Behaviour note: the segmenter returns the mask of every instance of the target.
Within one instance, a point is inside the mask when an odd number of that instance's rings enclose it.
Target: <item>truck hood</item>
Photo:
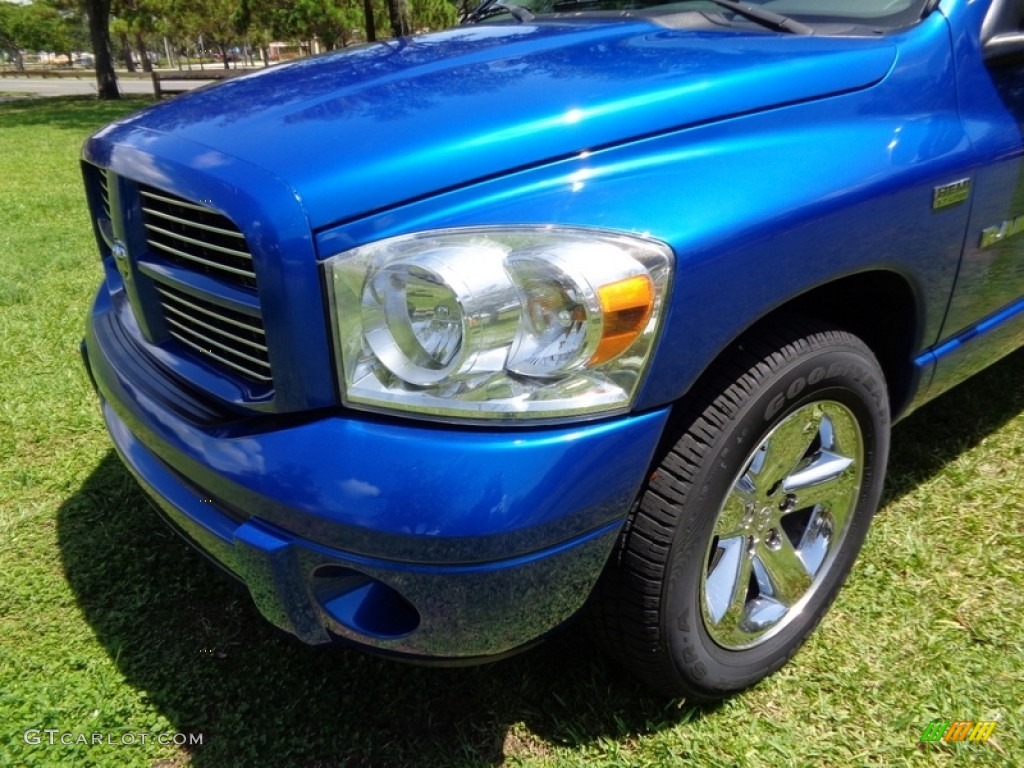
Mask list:
[[[314,229],[508,171],[718,119],[865,88],[884,78],[896,59],[896,48],[885,39],[788,36],[756,32],[671,30],[645,20],[466,26],[427,36],[386,42],[282,65],[177,98],[129,118],[120,130],[138,128],[175,135],[261,167],[289,185],[303,204]]]

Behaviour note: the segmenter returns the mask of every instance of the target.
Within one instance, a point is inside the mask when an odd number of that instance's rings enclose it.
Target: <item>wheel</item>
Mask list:
[[[792,320],[767,327],[736,345],[682,407],[668,442],[626,522],[614,552],[593,596],[591,616],[600,641],[616,658],[656,692],[698,700],[717,699],[752,686],[790,659],[827,611],[857,555],[881,495],[889,443],[889,408],[884,376],[874,355],[858,337],[808,320]]]

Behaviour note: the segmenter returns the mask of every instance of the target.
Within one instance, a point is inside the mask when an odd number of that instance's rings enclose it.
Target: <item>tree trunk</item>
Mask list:
[[[366,38],[367,42],[373,42],[377,39],[376,34],[375,23],[372,0],[363,0],[364,19]]]
[[[408,14],[408,8],[406,0],[387,0],[388,9],[391,23],[392,33],[394,37],[401,37],[408,36],[411,32]]]
[[[111,100],[120,98],[118,87],[110,50],[109,23],[109,6],[110,0],[84,0],[86,11],[88,15],[90,35],[94,55],[98,97],[102,100]]]
[[[134,73],[136,70],[131,48],[126,36],[121,38],[122,52],[122,57],[125,67],[128,72]]]
[[[140,52],[143,71],[147,73],[151,73],[153,68],[145,40],[141,32],[135,32],[135,38],[136,46]]]

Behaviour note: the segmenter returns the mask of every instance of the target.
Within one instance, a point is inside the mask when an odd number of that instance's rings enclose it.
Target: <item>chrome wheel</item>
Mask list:
[[[717,699],[748,688],[790,661],[832,605],[858,555],[882,495],[889,445],[889,393],[878,359],[860,338],[811,318],[779,317],[741,339],[676,408],[668,447],[657,453],[650,476],[620,535],[592,602],[595,634],[606,647],[653,690],[694,700]]]
[[[712,641],[729,650],[749,649],[767,640],[798,616],[829,570],[842,544],[860,494],[863,471],[864,440],[858,421],[848,407],[829,399],[799,407],[772,429],[748,457],[718,513],[705,559],[706,565],[700,587],[700,601],[705,626]]]

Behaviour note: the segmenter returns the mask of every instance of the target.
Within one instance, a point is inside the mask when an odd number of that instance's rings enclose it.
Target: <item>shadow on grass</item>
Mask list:
[[[463,669],[429,669],[403,665],[344,648],[309,649],[272,628],[257,614],[247,595],[237,590],[165,526],[112,452],[59,512],[59,538],[68,579],[94,632],[129,683],[180,732],[204,734],[204,744],[192,753],[192,765],[203,767],[264,764],[302,767],[495,765],[512,756],[543,756],[553,744],[579,748],[604,738],[620,741],[703,716],[708,711],[648,697],[590,648],[580,631],[571,629],[530,652],[494,665]],[[896,428],[887,501],[901,496],[943,469],[945,465],[1024,410],[1024,352],[1019,352],[913,415]]]
[[[915,412],[895,426],[883,505],[903,496],[931,477],[939,473],[955,458],[973,447],[1024,411],[1024,348],[1007,357]]]
[[[177,537],[151,507],[113,451],[58,512],[58,533],[66,576],[92,630],[129,684],[179,732],[204,734],[203,745],[192,752],[192,766],[209,767],[268,765],[298,768],[498,765],[508,756],[543,755],[554,743],[577,747],[605,738],[620,741],[701,716],[707,708],[685,707],[648,696],[592,650],[582,631],[572,627],[539,647],[506,661],[474,668],[421,668],[375,657],[344,647],[310,648],[273,628],[258,614],[249,598]]]

